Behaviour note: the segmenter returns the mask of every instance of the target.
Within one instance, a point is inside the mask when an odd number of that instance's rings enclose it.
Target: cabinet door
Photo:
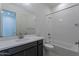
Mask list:
[[[13,55],[14,56],[24,56],[24,51],[20,51],[22,52],[19,52]]]
[[[43,56],[43,45],[41,44],[39,45],[38,46],[38,56]]]
[[[25,56],[37,56],[37,46],[30,48],[25,50],[24,53]]]

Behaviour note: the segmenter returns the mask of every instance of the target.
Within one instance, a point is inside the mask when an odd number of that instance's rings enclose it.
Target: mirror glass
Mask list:
[[[12,11],[6,10],[2,10],[1,13],[1,35],[2,37],[7,36],[15,36],[16,34],[16,13]]]

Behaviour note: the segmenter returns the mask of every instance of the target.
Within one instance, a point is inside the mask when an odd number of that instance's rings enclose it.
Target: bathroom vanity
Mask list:
[[[2,56],[43,56],[43,38],[42,37],[38,37],[28,36],[24,39],[23,39],[15,40],[17,39],[13,40],[14,43],[12,43],[11,42],[13,41],[11,39],[9,42],[9,39],[6,43],[6,47],[5,45],[4,47],[5,41],[2,47],[2,49],[0,45],[0,54]],[[3,44],[0,43],[1,46]],[[15,43],[16,41],[18,43]],[[8,44],[10,43],[11,43],[12,44]]]

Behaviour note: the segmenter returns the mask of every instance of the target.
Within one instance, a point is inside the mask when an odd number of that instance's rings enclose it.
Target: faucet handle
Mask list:
[[[52,34],[48,33],[48,37],[49,36]]]
[[[74,43],[77,45],[79,45],[79,40],[76,42]]]

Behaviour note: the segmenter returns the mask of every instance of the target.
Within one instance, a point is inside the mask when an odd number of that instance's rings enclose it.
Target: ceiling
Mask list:
[[[5,3],[1,5],[4,5],[7,9],[7,6],[11,7],[12,6],[11,10],[13,8],[13,4],[14,5],[22,9],[24,9],[29,12],[35,14],[44,13],[42,14],[47,13],[45,14],[50,13],[50,9],[51,10],[56,6],[60,4],[61,3],[7,3],[9,4]],[[15,9],[16,9],[16,8],[15,7]]]
[[[32,12],[37,12],[37,13],[42,11],[43,12],[48,12],[56,6],[60,4],[61,3],[20,3],[19,5],[24,7],[26,9]]]
[[[45,5],[49,8],[51,9],[60,4],[61,3],[42,3]]]
[[[24,6],[24,4],[28,6],[28,5],[32,5],[33,6],[38,5],[50,8],[51,9],[60,4],[61,3],[23,3]]]

